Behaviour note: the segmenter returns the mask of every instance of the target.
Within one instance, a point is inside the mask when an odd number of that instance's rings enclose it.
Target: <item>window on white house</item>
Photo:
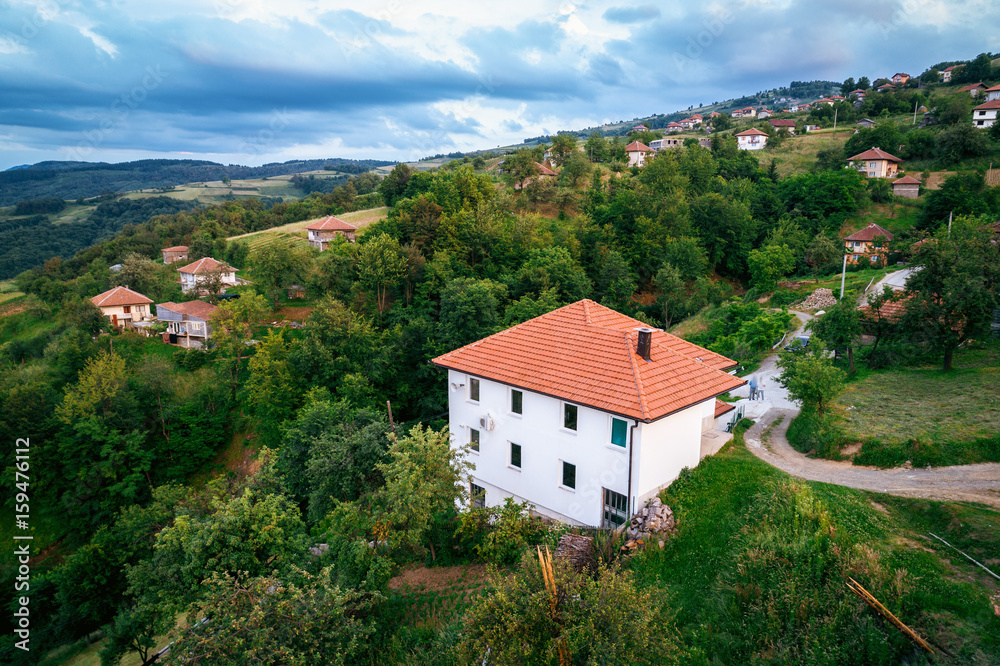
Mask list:
[[[627,434],[627,422],[621,419],[612,417],[611,422],[611,443],[617,446],[624,447],[626,446]]]
[[[131,313],[131,306],[126,305],[124,306],[123,307],[123,313],[127,313],[125,314]]]
[[[564,422],[563,427],[569,430],[577,431],[578,406],[567,403],[564,403]]]
[[[567,488],[575,489],[576,485],[576,466],[567,462],[563,462],[562,479],[562,485]]]
[[[522,391],[511,389],[511,400],[510,411],[515,414],[523,415],[523,395]]]
[[[522,449],[521,445],[512,442],[510,445],[510,465],[519,469],[521,468],[521,457]]]
[[[470,447],[473,451],[480,452],[480,431],[474,428],[470,428]]]
[[[477,402],[480,400],[480,380],[471,376],[469,379],[469,400]]]
[[[614,529],[624,524],[628,519],[627,496],[604,488],[604,503],[602,521],[602,527]]]
[[[471,508],[486,508],[486,489],[472,482],[470,482],[470,490]]]

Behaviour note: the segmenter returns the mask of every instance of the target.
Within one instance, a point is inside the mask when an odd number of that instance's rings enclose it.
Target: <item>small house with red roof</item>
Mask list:
[[[992,87],[986,88],[985,93],[985,99],[987,102],[996,100],[1000,99],[1000,84]]]
[[[858,101],[863,101],[867,92],[866,90],[859,88],[852,91],[847,95],[856,97]]]
[[[983,129],[988,129],[996,122],[1000,111],[1000,98],[995,98],[979,105],[974,108],[972,119],[975,127]],[[1000,87],[996,88],[1000,91]]]
[[[437,357],[431,363],[448,371],[449,424],[453,449],[466,448],[475,467],[469,491],[484,506],[499,506],[507,498],[529,502],[543,515],[569,524],[612,527],[622,525],[642,503],[671,483],[684,467],[696,467],[701,457],[701,433],[714,427],[718,396],[746,383],[730,373],[736,362],[588,300],[581,300]]]
[[[179,261],[188,259],[189,246],[173,246],[175,247],[164,248],[161,250],[163,258],[163,262],[165,265]]]
[[[869,262],[875,260],[879,263],[884,265],[888,250],[888,243],[895,237],[892,233],[879,225],[871,222],[868,226],[850,235],[845,238],[845,248],[849,253],[847,259],[848,263]]]
[[[334,216],[328,216],[314,222],[306,227],[309,244],[323,252],[338,234],[351,242],[355,242],[356,227]]]
[[[921,181],[911,176],[905,176],[892,182],[893,190],[893,194],[898,197],[909,198],[915,198],[919,197],[919,192]]]
[[[910,75],[903,73],[895,73],[891,79],[892,83],[901,85],[906,83],[911,79]]]
[[[768,136],[766,133],[756,128],[752,128],[736,134],[738,150],[759,150],[765,147]]]
[[[785,128],[790,133],[794,135],[794,131],[796,124],[794,120],[788,119],[770,119],[769,122],[774,129]]]
[[[898,174],[899,166],[902,160],[878,148],[874,147],[868,150],[848,158],[849,166],[871,177],[885,178],[894,177]]]
[[[665,128],[666,131],[671,132],[676,132],[681,131],[685,128],[683,125],[675,121],[669,123]]]
[[[745,107],[745,108],[731,112],[731,116],[735,118],[753,118],[756,114],[756,110],[752,107]]]
[[[877,91],[880,92],[886,92],[891,91],[895,89],[895,85],[888,83],[878,86]]]
[[[647,154],[654,152],[649,146],[637,141],[633,141],[624,148],[628,156],[628,166],[644,166],[646,161]]]
[[[211,335],[210,317],[216,309],[215,305],[198,300],[181,303],[170,302],[157,304],[157,318],[161,321],[167,323],[167,329],[163,334],[165,342],[191,348],[200,348],[210,339]]]
[[[237,269],[208,256],[178,269],[182,291],[187,293],[198,290],[202,285],[211,280],[217,275],[222,286],[235,286],[239,283],[235,274]]]
[[[140,293],[123,286],[119,286],[91,298],[91,302],[100,309],[103,315],[108,318],[114,327],[133,327],[136,323],[150,321],[152,316],[149,306],[153,301]]]
[[[972,84],[964,86],[959,90],[962,92],[968,92],[972,98],[977,98],[984,92],[989,88],[983,83],[979,81],[979,83]]]

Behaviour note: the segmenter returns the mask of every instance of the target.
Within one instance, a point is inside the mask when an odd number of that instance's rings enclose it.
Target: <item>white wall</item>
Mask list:
[[[520,417],[509,412],[509,386],[481,378],[479,404],[468,401],[469,377],[452,369],[448,371],[450,424],[453,446],[468,443],[470,426],[480,430],[480,453],[470,453],[470,460],[475,465],[474,482],[487,489],[486,501],[489,506],[502,504],[504,497],[510,496],[531,502],[539,513],[570,523],[599,526],[603,507],[603,487],[626,495],[628,483],[628,449],[610,444],[611,414],[578,405],[578,427],[575,433],[563,428],[562,402],[557,399],[523,390],[523,413]],[[561,486],[564,461],[576,465],[576,489],[568,489]],[[510,442],[522,445],[522,463],[520,471],[509,467]],[[488,413],[492,414],[497,425],[492,432],[479,428],[479,419]]]
[[[635,463],[633,470],[633,494],[639,506],[675,479],[683,467],[697,467],[700,457],[702,405],[698,404],[649,424],[642,424],[636,433]]]

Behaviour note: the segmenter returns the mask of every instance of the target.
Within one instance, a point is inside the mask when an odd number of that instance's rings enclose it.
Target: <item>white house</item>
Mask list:
[[[210,257],[205,257],[178,269],[183,293],[188,293],[197,289],[202,284],[208,281],[212,275],[218,274],[221,282],[225,286],[235,286],[239,283],[235,275],[236,269]]]
[[[996,98],[974,107],[972,120],[975,127],[985,129],[990,128],[997,120],[1000,109],[1000,98]]]
[[[699,463],[702,431],[714,426],[717,396],[745,383],[724,371],[737,365],[733,361],[588,300],[581,300],[433,359],[432,363],[448,370],[450,427],[453,447],[469,445],[475,469],[470,490],[478,504],[499,506],[508,497],[532,503],[538,513],[570,524],[619,526],[636,507],[673,481],[684,467],[694,467]]]
[[[634,141],[625,147],[628,158],[628,166],[644,166],[646,159],[648,153],[654,152],[651,148],[641,142]]]
[[[1000,84],[986,89],[985,92],[985,101],[992,101],[1000,99]]]
[[[756,128],[753,128],[736,134],[738,145],[738,149],[745,150],[758,150],[765,147],[768,136],[766,133]]]
[[[334,216],[327,216],[307,226],[308,240],[310,245],[322,251],[326,249],[335,236],[340,235],[353,243],[358,228]]]
[[[167,329],[164,335],[165,341],[185,347],[201,348],[211,337],[211,331],[210,320],[212,313],[216,310],[216,306],[203,301],[196,300],[182,303],[167,302],[157,305],[157,316],[160,321],[167,322]]]
[[[152,317],[148,306],[154,302],[147,297],[126,287],[119,286],[91,298],[92,303],[99,308],[104,316],[108,318],[114,327],[130,327],[139,322],[149,321]]]

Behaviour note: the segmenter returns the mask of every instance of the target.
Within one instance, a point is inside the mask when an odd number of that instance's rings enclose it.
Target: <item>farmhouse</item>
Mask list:
[[[891,79],[894,84],[904,84],[908,82],[911,77],[905,73],[895,73]]]
[[[985,129],[989,128],[997,121],[998,113],[1000,110],[1000,98],[996,98],[976,106],[973,110],[973,115],[972,119],[975,127]]]
[[[973,84],[967,85],[960,89],[961,92],[968,92],[972,98],[976,98],[981,94],[988,89],[984,83],[981,82]]]
[[[863,229],[845,238],[845,248],[850,253],[847,258],[848,262],[853,264],[862,261],[870,262],[874,259],[878,259],[879,263],[884,264],[888,249],[888,242],[895,238],[891,232],[876,224],[872,223]]]
[[[644,166],[647,154],[655,151],[646,145],[637,141],[633,141],[624,148],[628,156],[628,166]]]
[[[187,260],[188,256],[188,246],[175,246],[173,247],[165,248],[161,250],[164,264],[170,264],[182,260]]]
[[[1000,99],[1000,85],[999,85],[988,88],[984,91],[986,96],[984,100],[988,102]]]
[[[870,177],[888,178],[897,176],[898,166],[902,160],[878,148],[874,147],[869,150],[848,158],[849,165]]]
[[[168,326],[164,334],[164,341],[184,347],[198,348],[203,346],[211,336],[211,329],[209,323],[210,316],[216,310],[216,306],[200,300],[195,300],[182,303],[175,303],[169,302],[157,305],[157,316],[160,321],[167,322]]]
[[[909,198],[917,198],[919,195],[919,191],[921,183],[919,180],[910,176],[906,176],[892,182],[893,194],[898,197]]]
[[[306,227],[308,234],[308,240],[311,246],[324,251],[335,236],[340,235],[352,242],[355,240],[356,227],[333,216],[328,216],[317,221]]]
[[[738,149],[743,150],[758,150],[765,147],[768,136],[764,131],[754,128],[736,134],[738,145]]]
[[[768,121],[774,129],[786,128],[788,132],[794,135],[794,131],[796,124],[794,120],[788,119],[772,119]]]
[[[949,83],[954,73],[957,68],[962,67],[962,65],[954,65],[948,67],[941,71],[939,73],[942,83]]]
[[[431,360],[433,364],[448,370],[450,427],[453,447],[469,446],[476,467],[470,491],[487,506],[501,505],[507,496],[532,503],[539,513],[571,524],[617,526],[625,521],[633,509],[674,480],[684,467],[694,467],[699,463],[702,432],[714,427],[717,396],[746,383],[726,372],[735,362],[588,300],[581,300]]]
[[[154,302],[145,296],[126,287],[119,286],[91,298],[91,302],[100,309],[103,315],[108,318],[114,327],[132,327],[138,322],[142,322],[151,320],[151,314],[148,306]]]
[[[238,284],[238,280],[235,275],[236,269],[210,257],[206,257],[178,269],[183,293],[188,293],[196,290],[202,285],[207,283],[217,274],[222,286],[234,286]]]

